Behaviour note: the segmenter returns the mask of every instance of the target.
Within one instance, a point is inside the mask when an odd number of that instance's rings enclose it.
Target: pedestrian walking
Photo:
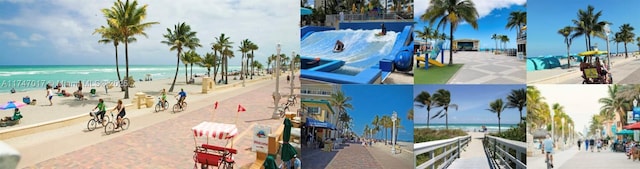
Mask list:
[[[580,138],[577,142],[578,147],[578,151],[580,151],[582,141]]]

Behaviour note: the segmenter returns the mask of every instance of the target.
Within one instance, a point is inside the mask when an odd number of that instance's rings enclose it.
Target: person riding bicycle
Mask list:
[[[126,114],[125,110],[125,106],[123,104],[122,100],[118,100],[117,105],[114,109],[109,112],[114,112],[112,111],[116,110],[118,111],[117,120],[117,124],[115,129],[117,129],[121,126],[121,122],[124,117]]]
[[[179,101],[178,99],[178,103],[180,107],[181,109],[183,104],[183,103],[186,98],[187,95],[186,94],[182,88],[181,91],[182,92],[177,93],[179,94],[175,96],[180,96]]]
[[[547,161],[551,167],[552,169],[553,167],[553,150],[555,146],[553,141],[551,135],[547,135],[547,137],[543,142],[544,148],[546,153],[546,157]]]
[[[163,110],[166,110],[165,106],[167,105],[165,105],[166,99],[166,89],[163,88],[161,92],[161,104],[163,108]]]
[[[98,121],[100,123],[102,123],[104,118],[105,112],[106,114],[106,109],[104,104],[104,100],[103,99],[99,99],[99,103],[98,104],[93,110],[94,112],[97,108],[99,111],[94,115],[98,116],[99,114],[100,118]]]

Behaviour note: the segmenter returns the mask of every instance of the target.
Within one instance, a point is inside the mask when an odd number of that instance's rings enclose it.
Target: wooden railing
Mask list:
[[[491,169],[501,168],[514,169],[526,169],[526,143],[524,142],[510,140],[492,136],[486,135],[483,144],[486,156],[487,155]]]
[[[429,160],[421,164],[417,165],[416,168],[420,169],[429,168],[434,169],[439,168],[437,169],[445,168],[451,164],[455,159],[460,157],[461,148],[467,146],[471,139],[471,136],[462,136],[454,138],[420,143],[414,144],[414,162],[418,155],[426,154],[429,156]],[[436,151],[441,149],[442,152],[436,155]],[[441,159],[443,162],[438,163]]]

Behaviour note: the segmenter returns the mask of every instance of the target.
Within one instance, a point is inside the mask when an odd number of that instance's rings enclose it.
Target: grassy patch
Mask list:
[[[422,67],[418,68],[414,68],[414,84],[446,84],[455,74],[463,65],[464,64],[454,64],[450,66],[445,64],[443,67],[431,66],[426,70]]]
[[[421,128],[419,129],[414,129],[414,142],[417,143],[447,139],[452,138],[460,136],[465,136],[468,134],[460,129],[442,130],[437,130],[426,128]],[[431,159],[431,155],[428,153],[427,153],[416,156],[416,166],[425,162]],[[434,151],[434,157],[439,155],[444,152],[444,147],[438,149]],[[442,159],[437,161],[435,167],[440,165],[445,161]],[[446,147],[450,149],[453,147],[457,146],[457,143]]]

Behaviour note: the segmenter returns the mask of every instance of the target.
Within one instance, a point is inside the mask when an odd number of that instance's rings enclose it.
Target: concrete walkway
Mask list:
[[[582,73],[577,66],[570,69],[562,69],[558,68],[554,69],[543,70],[527,72],[527,84],[581,84],[583,80]],[[640,83],[640,59],[633,57],[626,58],[618,56],[612,58],[612,65],[611,72],[614,84],[633,84]]]
[[[471,135],[471,140],[469,144],[461,154],[459,159],[454,160],[452,164],[448,167],[454,169],[488,169],[489,167],[488,161],[484,151],[482,141],[485,136],[481,133],[472,132]]]
[[[518,60],[515,56],[497,55],[490,52],[458,52],[453,54],[453,64],[465,64],[449,81],[448,84],[522,84],[526,82],[526,63],[522,60]],[[447,64],[449,60],[449,55],[448,51],[444,51],[444,64]],[[436,59],[439,61],[441,56]]]

